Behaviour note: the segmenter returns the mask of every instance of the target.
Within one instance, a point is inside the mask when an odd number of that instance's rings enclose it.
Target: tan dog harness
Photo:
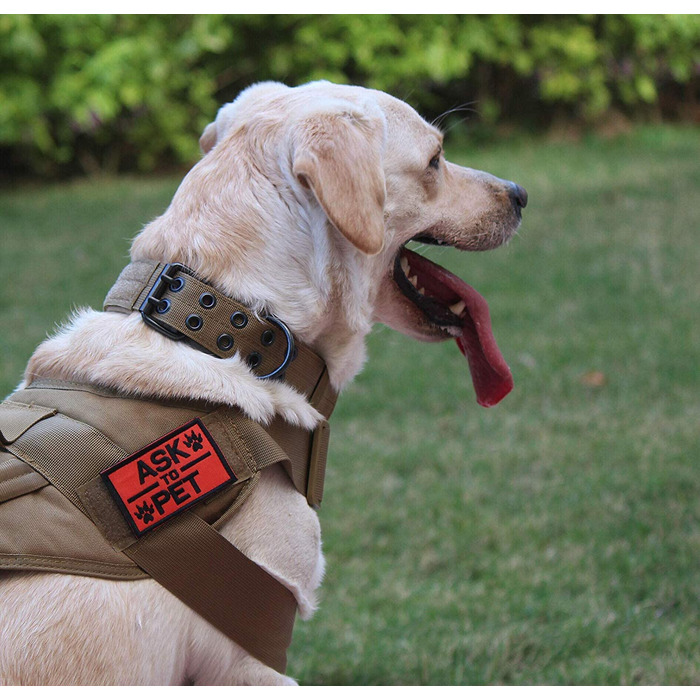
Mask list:
[[[232,407],[125,396],[102,388],[55,381],[37,381],[0,404],[0,569],[45,571],[126,580],[151,577],[255,657],[284,673],[296,610],[293,594],[217,532],[255,487],[263,468],[280,463],[298,490],[316,507],[322,498],[329,429],[325,420],[311,433],[276,419],[265,428]],[[209,345],[230,356],[235,350],[215,346],[221,335],[229,335],[258,377],[282,376],[328,418],[337,398],[329,383],[325,364],[308,347],[297,346],[285,326],[276,319],[258,319],[245,307],[217,292],[188,272],[153,262],[128,266],[106,299],[105,309],[153,314],[164,298],[171,300],[161,322],[173,339],[183,339],[206,328],[207,335],[192,342],[210,352]],[[184,307],[175,296],[181,275],[190,293]],[[186,319],[195,314],[203,321],[194,331]]]

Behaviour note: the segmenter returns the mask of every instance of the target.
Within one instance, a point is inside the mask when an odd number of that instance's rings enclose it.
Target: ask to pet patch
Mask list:
[[[135,533],[139,536],[145,533],[223,487],[237,480],[217,445],[200,420],[195,419],[103,471],[101,475]]]

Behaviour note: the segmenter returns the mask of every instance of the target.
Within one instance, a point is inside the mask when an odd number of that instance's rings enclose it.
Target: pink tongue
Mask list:
[[[467,284],[459,280],[461,289],[459,291],[460,298],[465,302],[468,313],[463,313],[463,336],[456,338],[457,346],[468,361],[478,403],[482,406],[489,407],[496,405],[513,389],[513,377],[497,345],[492,331],[489,310],[485,299]],[[452,285],[453,291],[457,291]]]
[[[482,296],[462,280],[444,268],[408,250],[404,250],[412,270],[417,270],[420,276],[422,272],[432,280],[421,280],[421,284],[425,283],[426,289],[436,296],[453,296],[444,292],[444,287],[456,295],[465,303],[465,309],[461,315],[463,333],[461,337],[456,338],[457,345],[468,361],[478,403],[485,407],[491,407],[500,402],[513,388],[513,376],[500,351],[493,335],[488,304]],[[440,294],[437,288],[432,289],[431,281],[436,281],[443,290]],[[442,300],[452,305],[457,302],[445,298]]]

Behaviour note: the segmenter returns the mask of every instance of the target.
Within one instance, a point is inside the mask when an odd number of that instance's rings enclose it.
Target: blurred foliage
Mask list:
[[[562,119],[591,124],[613,111],[631,118],[654,116],[698,120],[700,84],[700,15],[476,15],[201,15],[1,15],[0,24],[0,169],[50,175],[77,171],[149,170],[160,164],[188,162],[197,156],[197,138],[220,104],[234,98],[239,90],[257,80],[274,79],[292,85],[320,78],[375,87],[404,98],[429,117],[474,99],[472,120],[487,125],[509,122],[543,127]]]

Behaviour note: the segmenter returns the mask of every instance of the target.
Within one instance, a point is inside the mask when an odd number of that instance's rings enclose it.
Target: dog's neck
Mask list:
[[[299,340],[310,347],[326,361],[332,386],[337,392],[359,372],[365,359],[365,337],[371,327],[371,292],[368,272],[361,254],[343,249],[344,242],[330,234],[324,213],[303,200],[305,193],[289,193],[286,201],[270,196],[264,222],[256,219],[253,187],[271,187],[265,178],[241,191],[235,179],[223,183],[213,202],[199,185],[211,166],[221,173],[221,164],[212,165],[204,160],[186,177],[166,213],[144,228],[132,245],[132,257],[184,263],[227,295],[236,298],[256,312],[268,311],[284,321]],[[321,417],[300,394],[283,382],[259,381],[238,356],[223,360],[165,338],[144,325],[139,314],[126,315],[89,311],[79,312],[65,328],[39,346],[29,363],[24,381],[45,377],[98,384],[132,394],[144,394],[167,398],[191,398],[238,406],[255,420],[266,423],[277,414],[294,424],[313,429]]]
[[[364,339],[372,327],[372,310],[378,279],[371,267],[376,263],[357,250],[335,231],[318,203],[291,173],[260,172],[260,163],[247,162],[252,156],[233,142],[204,157],[185,177],[166,212],[146,227],[132,245],[132,259],[151,259],[166,262],[181,261],[226,295],[236,299],[258,313],[271,313],[289,326],[295,336],[325,359],[334,386],[338,391],[359,372],[365,359]],[[216,190],[208,184],[216,178]]]

